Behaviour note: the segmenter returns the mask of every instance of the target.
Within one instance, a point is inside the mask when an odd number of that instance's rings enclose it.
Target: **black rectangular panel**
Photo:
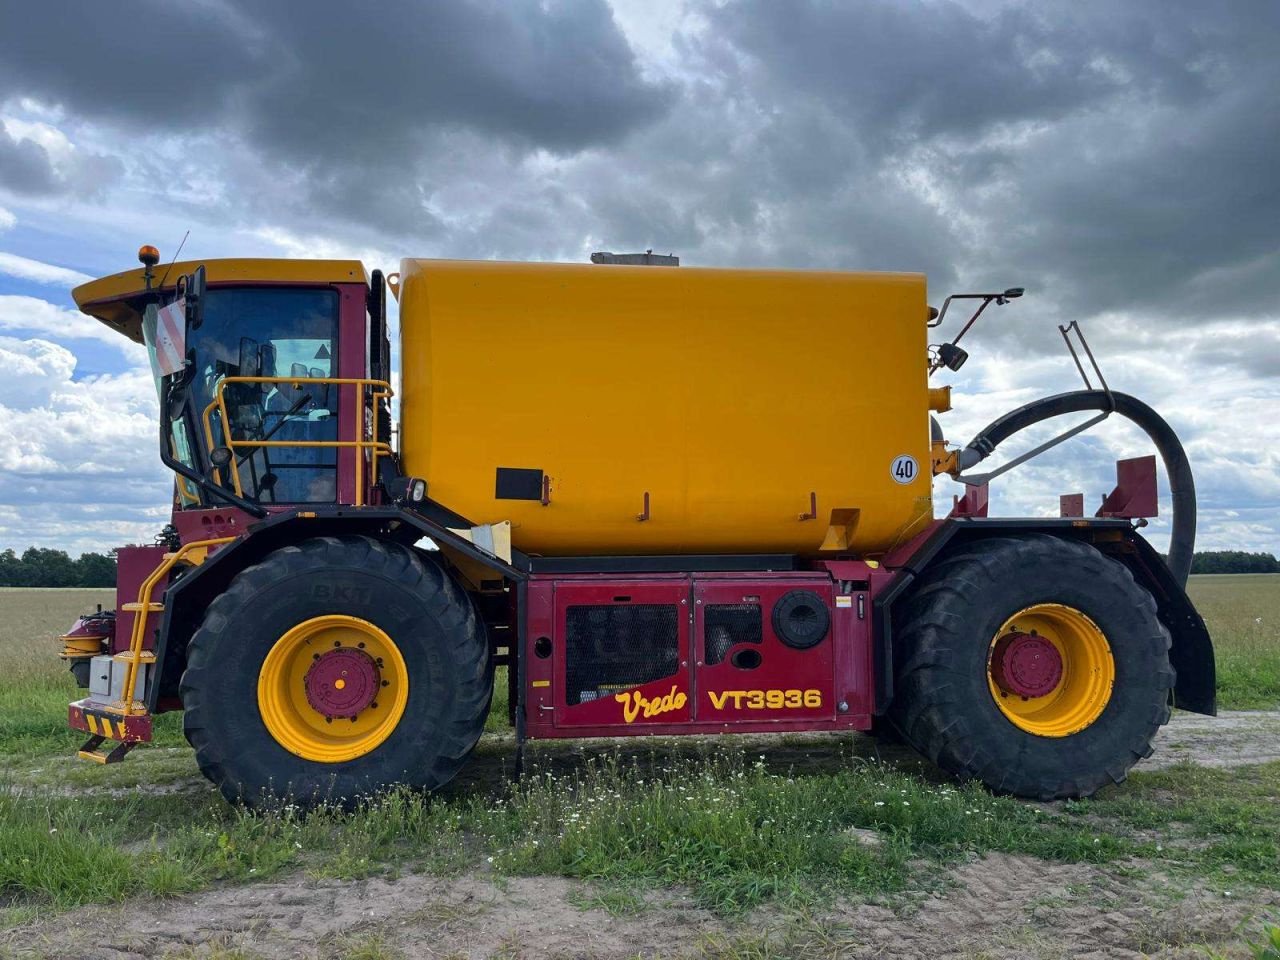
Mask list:
[[[496,471],[495,499],[532,500],[541,500],[543,495],[543,471],[539,469],[513,468],[498,467]]]

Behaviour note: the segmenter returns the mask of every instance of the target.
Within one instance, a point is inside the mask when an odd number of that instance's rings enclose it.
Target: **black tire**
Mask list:
[[[232,802],[257,807],[283,800],[302,806],[330,803],[344,805],[394,784],[430,791],[447,783],[464,763],[482,732],[492,693],[493,675],[489,646],[469,598],[442,570],[407,547],[360,536],[317,538],[277,550],[236,576],[227,590],[210,604],[201,625],[190,640],[180,689],[185,711],[184,730],[203,774]],[[399,648],[409,675],[409,695],[403,715],[387,739],[366,754],[343,763],[307,761],[282,747],[268,731],[257,705],[258,676],[267,653],[284,633],[304,620],[328,614],[345,614],[369,621],[385,632]]]
[[[1151,755],[1153,737],[1170,716],[1169,698],[1175,675],[1169,660],[1170,636],[1157,617],[1155,600],[1133,578],[1128,569],[1087,544],[1044,535],[979,540],[936,563],[910,597],[906,620],[895,645],[896,683],[891,713],[895,724],[913,746],[941,768],[962,779],[978,779],[994,791],[1043,800],[1087,796],[1109,783],[1121,783],[1136,761]],[[1003,623],[1020,610],[1039,603],[1065,604],[1085,613],[1104,632],[1115,663],[1115,680],[1109,701],[1094,723],[1066,737],[1039,736],[1016,727],[998,708],[988,685],[987,661],[990,644]]]

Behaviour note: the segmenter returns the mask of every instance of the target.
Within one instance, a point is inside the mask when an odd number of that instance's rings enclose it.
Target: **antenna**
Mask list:
[[[160,282],[159,287],[163,288],[165,281],[182,250],[190,234],[189,228],[185,234],[175,253],[173,258]]]

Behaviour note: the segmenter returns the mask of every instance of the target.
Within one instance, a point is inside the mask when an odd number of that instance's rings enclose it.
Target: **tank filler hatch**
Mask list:
[[[676,267],[680,265],[679,257],[674,255],[662,255],[656,254],[650,249],[642,253],[617,254],[609,252],[593,252],[590,257],[591,262],[595,264],[666,266]]]

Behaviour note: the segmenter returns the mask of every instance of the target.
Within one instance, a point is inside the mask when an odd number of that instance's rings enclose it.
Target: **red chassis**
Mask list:
[[[702,732],[758,732],[870,728],[874,693],[871,633],[872,595],[891,578],[875,565],[854,561],[817,563],[811,570],[687,573],[534,575],[526,586],[524,686],[526,733],[531,738],[656,735]]]

